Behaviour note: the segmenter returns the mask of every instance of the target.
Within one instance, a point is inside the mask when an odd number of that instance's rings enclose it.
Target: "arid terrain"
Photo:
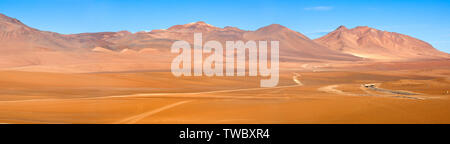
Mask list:
[[[1,122],[6,123],[450,123],[450,105],[449,92],[450,84],[449,71],[448,67],[444,69],[437,68],[432,70],[355,71],[333,71],[313,72],[309,70],[291,71],[282,71],[280,86],[272,88],[259,88],[257,78],[231,78],[225,77],[177,78],[168,72],[133,72],[69,74],[38,72],[3,71],[0,75],[2,92],[0,104]],[[364,86],[363,84],[376,84],[376,87],[391,91],[378,91]],[[448,66],[450,62],[444,62]],[[406,93],[394,93],[400,91]]]
[[[450,123],[450,55],[437,50],[427,43],[406,35],[378,30],[367,27],[358,27],[351,29],[340,27],[324,37],[313,40],[299,33],[280,25],[274,24],[251,32],[232,27],[219,28],[202,22],[174,26],[166,30],[131,33],[126,31],[118,32],[89,33],[66,35],[38,30],[29,27],[17,20],[0,14],[0,123],[195,123],[362,123]],[[176,54],[170,53],[170,45],[177,40],[185,40],[192,43],[193,32],[202,32],[205,40],[216,40],[222,42],[229,40],[280,40],[280,81],[277,87],[265,88],[259,87],[261,77],[174,77],[170,71],[170,63]]]

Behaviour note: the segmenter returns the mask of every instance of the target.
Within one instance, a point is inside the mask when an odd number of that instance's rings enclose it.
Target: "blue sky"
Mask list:
[[[342,25],[352,28],[356,26],[369,26],[378,29],[410,35],[430,43],[435,47],[448,53],[450,52],[450,0],[444,0],[334,0],[309,0],[305,1],[297,0],[246,0],[165,0],[0,0],[0,13],[16,18],[30,26],[41,30],[52,31],[66,34],[88,32],[95,32],[127,30],[133,32],[156,29],[164,29],[176,24],[183,24],[198,21],[203,21],[219,27],[234,26],[247,30],[253,30],[268,25],[276,23],[300,32],[311,38],[317,38]]]

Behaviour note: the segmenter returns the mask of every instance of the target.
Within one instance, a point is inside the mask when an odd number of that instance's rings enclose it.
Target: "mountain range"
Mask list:
[[[183,40],[193,43],[193,32],[199,32],[203,33],[203,41],[214,40],[224,43],[230,40],[240,40],[244,41],[253,40],[280,40],[280,62],[287,62],[356,61],[414,61],[428,59],[450,59],[449,54],[439,51],[429,44],[418,39],[398,33],[383,31],[367,27],[358,27],[351,29],[342,26],[322,37],[313,40],[300,33],[278,24],[274,24],[251,31],[244,30],[234,27],[219,28],[203,22],[198,22],[173,26],[167,29],[153,30],[149,32],[144,31],[133,33],[126,31],[72,34],[68,35],[34,29],[13,18],[0,14],[0,68],[29,68],[46,66],[54,69],[58,67],[71,68],[67,71],[79,69],[91,69],[91,71],[114,70],[109,68],[116,63],[135,64],[126,68],[132,69],[141,68],[140,63],[151,61],[155,63],[159,62],[164,63],[170,62],[171,58],[170,47],[174,41]],[[148,66],[153,68],[156,66]]]

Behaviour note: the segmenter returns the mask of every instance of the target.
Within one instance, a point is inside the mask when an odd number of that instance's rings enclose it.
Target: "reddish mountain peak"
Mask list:
[[[358,26],[353,29],[373,29],[367,26]]]
[[[292,32],[296,32],[292,30],[290,30],[290,29],[279,24],[272,24],[258,29],[254,32],[263,33],[269,34],[274,33],[279,33]]]
[[[257,29],[259,30],[256,31],[276,31],[285,29],[289,29],[279,24],[272,24],[267,26]]]
[[[0,30],[7,31],[11,31],[16,30],[20,28],[25,28],[30,29],[27,26],[18,20],[14,18],[12,18],[0,13]]]
[[[242,30],[236,27],[226,26],[226,28],[225,26],[223,30],[228,31],[228,30],[233,31],[245,31],[243,30]]]
[[[335,30],[337,31],[338,30],[342,30],[340,31],[344,30],[348,30],[348,28],[342,25],[340,26]]]
[[[349,29],[344,26],[340,26],[334,31],[328,34],[328,35],[332,36],[331,35],[341,38],[343,38],[344,35],[348,36],[350,35],[354,35],[360,37],[365,37],[370,36],[368,37],[377,36],[392,36],[398,33],[386,32],[388,31],[383,31],[373,28],[366,26],[358,26],[354,28],[350,29]],[[398,35],[400,35],[399,33]]]
[[[353,32],[359,32],[363,33],[368,32],[380,32],[380,30],[376,29],[366,26],[358,26],[350,30]]]
[[[188,23],[190,24],[186,24],[183,26],[190,26],[188,27],[196,26],[200,26],[211,27],[215,27],[215,26],[205,23],[207,22],[201,21],[197,21],[199,22]]]
[[[303,39],[308,39],[309,41],[309,38],[308,38],[302,34],[279,24],[273,24],[260,28],[257,30],[255,32],[261,35],[283,35],[287,37],[293,36],[302,38]]]
[[[16,36],[26,34],[30,34],[28,33],[36,31],[38,30],[29,27],[24,24],[18,20],[14,18],[12,18],[2,14],[0,14],[0,33],[6,32],[10,34],[11,35],[7,37],[9,38],[5,38],[3,35],[1,38],[6,39],[8,39],[12,37],[12,36]]]
[[[362,57],[370,58],[375,59],[403,59],[426,58],[435,58],[443,56],[442,52],[438,51],[429,44],[425,42],[415,38],[405,35],[397,33],[378,30],[378,29],[367,27],[369,26],[359,26],[352,29],[345,29],[341,27],[330,33],[320,38],[314,40],[314,41],[327,47],[336,50]]]
[[[202,21],[198,21],[198,22],[189,23],[189,24],[180,25],[176,25],[169,28],[168,30],[183,31],[209,31],[213,30],[220,29],[220,28],[214,26],[206,23]]]
[[[131,32],[124,30],[118,32],[116,33],[129,34],[133,34]]]
[[[18,24],[22,24],[20,21],[14,18],[12,18],[0,13],[0,22],[5,22]]]
[[[197,24],[208,24],[206,22],[202,21],[198,21],[193,23]]]

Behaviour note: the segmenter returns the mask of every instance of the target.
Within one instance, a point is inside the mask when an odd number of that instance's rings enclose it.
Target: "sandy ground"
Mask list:
[[[4,71],[0,71],[0,123],[178,123],[450,123],[450,68],[435,68],[428,70],[408,70],[334,71],[292,70],[281,72],[279,87],[269,88],[259,88],[259,78],[251,77],[186,77],[176,78],[169,72],[126,72],[104,73],[81,73],[77,74],[63,73]],[[376,84],[376,89],[366,87],[362,84]],[[304,69],[315,65],[303,64]],[[407,92],[412,94],[399,93],[397,92]]]

